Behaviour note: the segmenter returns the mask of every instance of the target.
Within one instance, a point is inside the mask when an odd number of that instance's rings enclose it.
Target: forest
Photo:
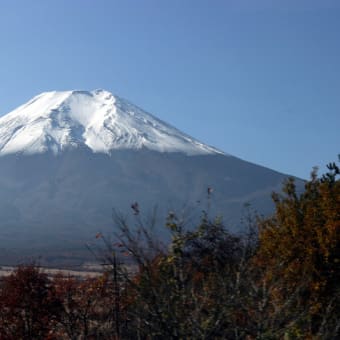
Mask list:
[[[242,234],[231,233],[221,217],[211,217],[207,211],[203,211],[200,221],[195,227],[188,228],[176,213],[170,212],[164,225],[171,235],[171,243],[165,245],[154,237],[149,224],[142,221],[138,206],[132,206],[137,227],[129,225],[123,215],[115,214],[115,239],[97,233],[96,240],[102,248],[90,249],[104,267],[103,274],[96,278],[79,279],[62,275],[48,276],[35,264],[20,265],[11,275],[1,278],[0,289],[0,340],[12,339],[227,339],[337,339],[340,335],[340,171],[336,163],[329,163],[328,172],[320,176],[314,169],[302,192],[298,192],[292,178],[285,182],[281,193],[273,193],[272,197],[275,207],[272,216],[266,217],[257,216],[249,210],[243,221],[247,226]],[[208,189],[208,200],[213,193]]]

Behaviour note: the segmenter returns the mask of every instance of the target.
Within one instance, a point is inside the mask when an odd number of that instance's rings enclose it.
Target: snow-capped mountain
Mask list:
[[[81,91],[47,92],[39,95],[10,113],[0,118],[0,256],[3,262],[16,261],[23,255],[40,255],[49,263],[84,257],[84,244],[98,232],[113,232],[112,207],[129,216],[132,202],[138,202],[142,216],[147,216],[157,205],[159,218],[156,230],[161,234],[165,231],[164,220],[169,210],[176,211],[180,216],[185,206],[186,215],[198,217],[202,210],[208,210],[212,216],[224,216],[227,225],[234,230],[239,230],[244,204],[249,202],[259,213],[268,214],[272,208],[270,195],[272,191],[279,191],[285,175],[242,160],[199,142],[126,101],[103,90],[89,92]],[[207,203],[207,188],[212,188],[213,192]]]
[[[201,143],[156,118],[129,102],[104,90],[96,90],[91,92],[81,91],[46,92],[35,97],[27,103],[6,115],[0,119],[0,155],[15,153],[33,154],[51,151],[56,154],[68,149],[86,146],[94,152],[107,153],[117,149],[133,149],[137,150],[143,148],[164,152],[181,152],[190,155],[222,153],[217,150]]]

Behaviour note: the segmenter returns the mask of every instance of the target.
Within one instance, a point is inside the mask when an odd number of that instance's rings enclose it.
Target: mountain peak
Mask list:
[[[145,148],[162,152],[180,152],[189,155],[223,153],[216,149],[204,144],[185,134],[129,102],[102,89],[91,91],[80,91],[82,90],[44,92],[29,101],[6,115],[0,118],[0,155],[15,153],[31,154],[42,153],[50,151],[57,154],[67,149],[85,146],[94,152],[109,153],[116,149],[138,149]]]

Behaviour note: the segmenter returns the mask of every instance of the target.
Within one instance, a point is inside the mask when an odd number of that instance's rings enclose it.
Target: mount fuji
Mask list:
[[[239,221],[246,203],[250,204],[262,214],[269,214],[272,209],[270,192],[279,191],[286,175],[242,160],[196,140],[127,101],[104,90],[89,91],[70,91],[42,93],[23,105],[0,118],[0,256],[8,262],[16,261],[23,256],[42,256],[43,260],[51,264],[69,260],[79,261],[85,257],[83,250],[85,242],[92,240],[97,231],[108,232],[113,231],[112,208],[128,213],[132,202],[139,202],[141,214],[147,215],[156,205],[161,221],[169,210],[199,212],[209,208],[212,215],[223,215],[227,225],[235,229],[240,228]],[[212,188],[213,192],[207,204],[207,188]],[[165,229],[160,225],[159,231]]]
[[[50,151],[55,154],[59,154],[63,151],[81,147],[86,147],[93,152],[109,154],[114,150],[138,150],[144,148],[161,152],[179,152],[189,155],[223,153],[215,149],[203,144],[161,121],[132,104],[104,90],[97,90],[90,92],[80,91],[49,92],[40,94],[22,106],[0,119],[0,155],[15,153],[26,154],[36,154]]]

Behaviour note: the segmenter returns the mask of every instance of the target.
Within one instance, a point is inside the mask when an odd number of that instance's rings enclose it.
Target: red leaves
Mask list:
[[[61,308],[61,301],[57,298],[54,288],[50,284],[48,277],[37,268],[33,266],[24,267],[20,266],[8,277],[3,280],[0,294],[1,306],[0,333],[2,337],[7,339],[16,338],[39,338],[46,337],[50,330],[54,325]]]

